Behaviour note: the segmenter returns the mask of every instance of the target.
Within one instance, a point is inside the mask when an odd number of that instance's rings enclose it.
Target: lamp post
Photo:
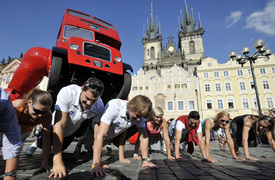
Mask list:
[[[266,56],[268,59],[272,52],[269,48],[268,50],[264,40],[258,39],[260,40],[256,40],[253,45],[256,50],[256,51],[254,54],[250,55],[247,54],[250,52],[250,48],[248,47],[244,47],[241,51],[244,56],[238,54],[234,51],[229,52],[229,56],[232,60],[236,60],[239,64],[241,64],[243,68],[243,66],[245,63],[249,61],[250,62],[250,66],[253,79],[254,86],[256,95],[257,103],[258,107],[259,115],[262,116],[262,113],[260,101],[258,91],[254,69],[253,63],[255,63],[255,61],[260,55],[262,56]]]

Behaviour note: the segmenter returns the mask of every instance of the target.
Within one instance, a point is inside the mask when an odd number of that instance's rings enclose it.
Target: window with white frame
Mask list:
[[[219,72],[214,72],[214,77],[219,77]]]
[[[205,92],[210,92],[210,84],[205,84]]]
[[[178,110],[184,110],[184,102],[182,101],[178,101]]]
[[[243,70],[237,70],[237,75],[239,76],[243,76]]]
[[[189,101],[189,110],[195,110],[195,102],[193,101]]]
[[[275,67],[273,67],[271,68],[272,74],[275,74]]]
[[[221,84],[219,83],[215,83],[216,92],[217,91],[221,91]]]
[[[9,84],[10,80],[10,76],[7,76],[6,80],[6,84]]]
[[[212,109],[212,100],[206,100],[207,109]]]
[[[203,75],[204,78],[208,78],[209,76],[208,72],[204,72]]]
[[[249,107],[249,102],[248,98],[242,98],[242,104],[244,109],[248,109]]]
[[[234,100],[231,98],[227,100],[229,110],[230,109],[234,109]]]
[[[260,68],[260,74],[266,74],[266,69],[264,68]]]
[[[223,100],[221,99],[217,99],[218,110],[219,109],[223,109],[224,108],[223,105]]]
[[[246,82],[239,82],[240,91],[241,90],[246,90],[245,83]]]
[[[223,73],[224,77],[228,77],[229,75],[229,71],[223,71]]]
[[[274,107],[273,100],[271,97],[267,97],[266,99],[267,107],[269,108],[273,108]]]
[[[257,99],[255,98],[253,98],[253,104],[254,108],[257,108],[258,106]]]
[[[173,109],[173,102],[172,101],[168,101],[167,104],[168,111],[172,111]]]
[[[251,75],[251,71],[252,70],[248,69],[248,75]]]
[[[255,88],[254,83],[253,81],[250,81],[250,85],[251,89],[254,89]]]
[[[226,82],[225,85],[226,91],[231,91],[232,90],[231,85],[231,83],[230,82]]]
[[[268,80],[264,80],[262,81],[263,87],[263,89],[269,89],[269,84]]]

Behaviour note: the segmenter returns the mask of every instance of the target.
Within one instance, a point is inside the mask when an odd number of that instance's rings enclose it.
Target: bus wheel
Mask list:
[[[131,88],[131,77],[130,73],[126,72],[123,74],[124,80],[124,82],[120,91],[118,95],[117,94],[117,98],[124,99],[124,100],[127,99],[128,96],[130,92]]]
[[[63,61],[63,58],[61,57],[53,56],[52,59],[50,71],[49,76],[49,78],[47,90],[51,93],[58,93],[59,89],[60,91],[61,79],[61,73]]]

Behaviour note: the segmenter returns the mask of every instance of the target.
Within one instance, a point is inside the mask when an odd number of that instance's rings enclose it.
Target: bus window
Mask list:
[[[91,31],[90,31],[76,27],[69,26],[65,26],[64,31],[64,37],[68,39],[71,37],[79,37],[89,40],[93,41],[94,39],[94,33]]]
[[[96,18],[95,16],[94,18],[95,22],[99,23],[100,24],[113,30],[115,30],[113,26],[108,23],[105,22],[101,20]]]
[[[68,14],[76,16],[82,18],[90,20],[93,20],[91,16],[87,15],[77,12],[69,10],[68,10],[67,14],[68,12]]]

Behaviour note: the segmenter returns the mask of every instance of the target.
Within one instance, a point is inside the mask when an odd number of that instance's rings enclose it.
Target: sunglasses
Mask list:
[[[32,98],[30,98],[32,107],[34,112],[37,114],[45,114],[50,110],[43,111],[36,109],[33,105]]]
[[[225,121],[227,125],[229,122],[229,120],[227,121],[222,119],[220,120],[223,124]]]
[[[103,88],[93,83],[87,83],[83,85],[92,89],[97,89],[95,90],[102,91],[103,89]]]
[[[266,127],[260,124],[258,124],[258,127],[261,128],[262,127],[264,129],[268,129],[268,127]]]

